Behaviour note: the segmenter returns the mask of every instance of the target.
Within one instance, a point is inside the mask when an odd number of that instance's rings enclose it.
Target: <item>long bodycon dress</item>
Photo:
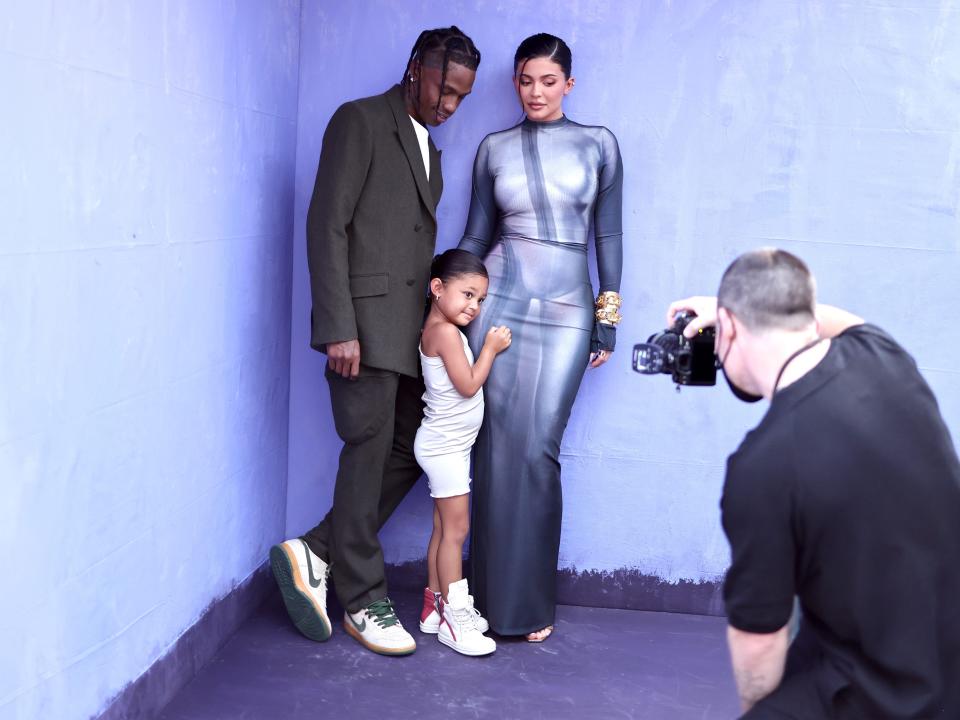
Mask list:
[[[512,347],[497,357],[485,386],[486,414],[473,454],[474,491],[471,536],[471,590],[496,633],[518,636],[553,624],[562,509],[559,455],[562,437],[589,358],[594,321],[594,295],[588,269],[588,241],[592,225],[596,241],[600,289],[619,291],[622,259],[621,223],[622,169],[616,137],[605,127],[584,126],[563,117],[549,122],[523,121],[519,126],[486,136],[478,150],[474,167],[473,193],[466,231],[459,247],[484,258],[491,281],[481,315],[469,328],[470,342],[477,353],[490,326],[505,325],[512,329]]]

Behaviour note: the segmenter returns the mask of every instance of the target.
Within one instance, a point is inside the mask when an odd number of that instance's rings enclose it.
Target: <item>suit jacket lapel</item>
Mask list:
[[[421,198],[432,216],[436,221],[436,200],[427,179],[419,143],[416,137],[412,124],[412,120],[406,111],[402,95],[402,89],[400,85],[395,85],[386,95],[397,124],[397,133],[414,177]],[[431,174],[433,169],[431,160]]]
[[[429,155],[430,159],[430,172],[429,183],[434,201],[435,205],[439,204],[443,188],[441,164],[442,151],[438,150],[430,138],[429,145],[430,151]]]

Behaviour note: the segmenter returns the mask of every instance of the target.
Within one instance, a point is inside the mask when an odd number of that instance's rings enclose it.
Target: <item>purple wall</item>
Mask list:
[[[399,78],[411,46],[421,28],[456,23],[473,37],[484,56],[474,91],[453,120],[433,135],[444,154],[445,193],[440,208],[440,249],[456,244],[465,222],[472,157],[484,134],[512,125],[521,117],[509,81],[515,44],[533,32],[548,31],[564,36],[573,48],[576,85],[566,109],[575,121],[608,125],[619,137],[625,164],[625,280],[621,349],[603,370],[588,372],[563,447],[565,514],[561,552],[565,600],[658,607],[666,593],[691,599],[668,606],[717,610],[714,588],[729,560],[718,522],[718,502],[725,458],[764,410],[738,404],[725,389],[675,391],[666,378],[639,378],[628,369],[628,346],[661,327],[666,304],[682,294],[714,292],[723,267],[742,250],[774,243],[806,257],[819,279],[821,299],[855,310],[889,329],[916,355],[955,434],[960,430],[960,342],[942,330],[941,312],[955,303],[960,241],[960,44],[960,9],[940,3],[707,2],[492,3],[476,0],[399,2],[381,1],[343,4],[306,1],[302,12],[301,73],[295,209],[288,536],[305,530],[329,507],[338,451],[322,375],[323,357],[308,350],[308,298],[304,222],[323,130],[331,113],[342,101],[383,91]],[[422,559],[429,526],[429,497],[419,485],[382,534],[389,562],[406,563]]]
[[[168,650],[210,604],[253,573],[284,528],[287,452],[290,280],[299,29],[299,2],[57,2],[6,2],[0,15],[0,151],[3,230],[0,243],[0,540],[5,566],[0,605],[0,718],[89,718]]]
[[[960,265],[960,10],[948,3],[884,0],[871,3],[631,2],[492,4],[484,0],[379,0],[361,3],[211,0],[57,2],[13,0],[0,15],[0,87],[2,91],[0,288],[0,546],[9,565],[0,604],[0,718],[86,718],[172,648],[210,604],[253,575],[273,542],[309,528],[329,507],[337,452],[319,354],[309,351],[304,223],[322,132],[331,112],[345,100],[382,91],[399,78],[412,42],[422,27],[458,23],[485,53],[474,95],[435,139],[445,152],[440,249],[455,244],[463,227],[473,153],[482,136],[519,120],[509,78],[513,47],[526,35],[543,29],[562,34],[574,49],[577,86],[566,109],[579,122],[608,124],[619,136],[626,166],[626,263],[621,350],[661,326],[664,306],[679,294],[712,291],[725,264],[743,249],[775,243],[805,256],[819,277],[821,297],[883,324],[912,351],[936,392],[955,439],[960,428],[960,344],[942,320],[955,303]],[[675,392],[665,379],[632,376],[622,350],[607,367],[588,374],[563,447],[566,516],[561,554],[565,601],[716,611],[714,587],[728,561],[716,508],[726,455],[763,411],[737,404],[723,389]],[[429,498],[421,485],[383,533],[388,560],[396,566],[421,560],[429,524]]]

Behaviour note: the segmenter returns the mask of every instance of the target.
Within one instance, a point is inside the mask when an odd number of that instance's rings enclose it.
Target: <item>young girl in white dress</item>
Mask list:
[[[477,316],[487,293],[488,279],[486,268],[478,257],[464,250],[448,250],[435,258],[431,269],[430,306],[421,335],[420,356],[425,385],[425,414],[415,440],[415,457],[426,475],[435,506],[433,528],[428,548],[428,586],[425,590],[420,622],[421,632],[437,634],[440,642],[465,655],[486,655],[495,651],[496,643],[483,634],[489,627],[473,606],[473,600],[462,572],[462,553],[469,526],[470,454],[484,417],[483,387],[496,355],[510,347],[511,331],[504,326],[492,327],[488,332],[476,362],[462,330]]]

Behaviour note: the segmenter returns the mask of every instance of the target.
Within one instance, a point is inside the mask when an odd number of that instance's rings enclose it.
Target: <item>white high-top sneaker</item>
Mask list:
[[[429,588],[425,588],[423,603],[419,625],[420,631],[426,634],[437,634],[441,621],[439,610],[440,593],[433,593]],[[468,603],[476,618],[477,626],[481,633],[485,633],[490,629],[487,621],[474,606],[474,599],[472,595],[468,595]]]
[[[347,632],[368,649],[379,654],[396,656],[412,654],[416,649],[416,644],[412,636],[404,630],[397,616],[390,598],[384,598],[355,613],[344,612],[344,625]]]
[[[441,621],[438,633],[438,641],[464,655],[473,656],[488,655],[496,650],[496,644],[494,640],[483,635],[478,627],[477,620],[478,614],[473,607],[468,591],[467,579],[463,579],[450,584],[446,601],[441,599]]]
[[[330,572],[329,565],[311,551],[304,540],[296,538],[272,547],[270,551],[270,560],[273,573],[280,590],[289,616],[299,631],[308,638],[320,642],[325,641],[331,636],[331,625],[326,608],[327,582]]]

